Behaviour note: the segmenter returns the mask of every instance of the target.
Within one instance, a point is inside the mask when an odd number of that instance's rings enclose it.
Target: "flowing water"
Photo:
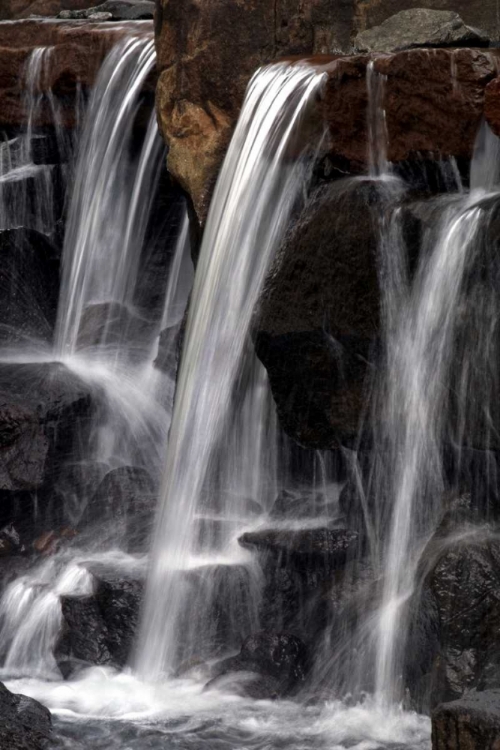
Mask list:
[[[204,234],[193,289],[189,217],[182,201],[171,208],[169,252],[152,232],[165,155],[153,113],[146,108],[142,90],[156,63],[152,35],[143,31],[120,40],[104,62],[84,114],[81,132],[71,141],[55,127],[57,148],[65,153],[68,206],[55,343],[16,347],[1,359],[43,365],[55,359],[88,386],[96,405],[89,431],[70,462],[88,473],[130,468],[148,473],[152,497],[160,494],[149,560],[145,538],[132,548],[130,529],[140,521],[108,516],[7,586],[0,601],[0,649],[3,676],[12,690],[38,698],[54,712],[58,749],[159,748],[294,750],[429,750],[430,719],[402,709],[409,604],[418,587],[419,563],[440,518],[443,493],[449,483],[442,457],[451,444],[459,468],[462,445],[471,427],[491,437],[492,384],[473,367],[476,359],[495,368],[496,278],[483,283],[480,252],[491,252],[498,200],[499,141],[483,126],[471,168],[471,190],[455,184],[452,194],[435,199],[416,268],[411,269],[403,228],[407,184],[395,177],[388,159],[384,103],[385,81],[370,64],[367,74],[369,101],[369,176],[382,200],[379,247],[384,351],[380,376],[374,386],[374,432],[379,462],[370,478],[378,502],[363,504],[371,568],[359,623],[316,644],[315,681],[296,700],[252,700],[241,695],[245,674],[206,687],[208,662],[238,650],[245,636],[259,629],[263,574],[257,558],[236,542],[244,530],[260,528],[279,492],[294,483],[288,473],[297,449],[280,432],[266,373],[254,354],[251,339],[253,315],[273,259],[296,212],[302,208],[323,137],[322,123],[312,126],[311,115],[324,83],[324,72],[306,63],[283,63],[262,68],[252,79],[215,191]],[[87,669],[64,681],[53,653],[63,622],[60,597],[93,594],[95,565],[107,565],[124,574],[148,578],[140,631],[131,665],[120,673],[105,666]],[[34,51],[26,71],[27,128],[20,140],[5,142],[0,149],[0,227],[27,226],[53,238],[57,223],[52,211],[53,167],[35,168],[37,108],[48,102],[58,124],[57,99],[41,85],[51,49]],[[336,504],[339,490],[330,453],[314,453],[310,481]],[[67,523],[76,527],[92,510],[91,498],[68,491],[63,502]],[[26,177],[46,183],[34,191],[40,202],[28,207]],[[20,177],[23,188],[12,200],[6,186]],[[362,489],[364,479],[353,454],[347,457]],[[482,408],[471,416],[471,393]],[[183,354],[177,374],[180,340]],[[464,312],[471,305],[473,322]]]

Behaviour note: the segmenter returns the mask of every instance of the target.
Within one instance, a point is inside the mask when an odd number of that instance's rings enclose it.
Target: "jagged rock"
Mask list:
[[[96,581],[95,590],[95,598],[107,631],[107,646],[115,662],[120,668],[126,665],[131,654],[138,628],[144,588],[144,576],[140,574],[125,573],[111,569],[107,569],[103,566],[94,565],[89,567]]]
[[[50,342],[56,317],[59,286],[59,260],[57,250],[47,238],[35,231],[26,229],[11,229],[0,232],[0,340],[5,343],[35,340]]]
[[[150,0],[107,0],[103,3],[83,10],[64,10],[59,13],[59,18],[64,19],[81,19],[122,21],[133,20],[143,20],[154,19],[155,3]],[[103,18],[98,16],[106,16]]]
[[[3,557],[9,556],[15,554],[21,554],[27,551],[26,545],[23,542],[22,537],[14,525],[11,523],[0,530],[0,556]]]
[[[113,522],[113,534],[126,545],[130,552],[144,551],[148,549],[148,543],[154,516],[157,496],[157,489],[148,472],[143,468],[125,466],[113,470],[106,474],[88,505],[83,518],[83,523],[99,524],[106,520]]]
[[[244,693],[252,697],[265,698],[281,697],[295,693],[304,683],[310,667],[310,660],[307,646],[294,634],[262,631],[249,636],[244,642],[238,655],[224,660],[215,666],[215,678],[206,687],[220,687],[220,678],[235,672],[243,672],[251,676],[248,680],[239,684]]]
[[[183,323],[182,321],[176,325],[172,326],[161,331],[159,338],[158,354],[155,360],[155,366],[165,373],[175,378],[179,356],[180,343],[183,333]]]
[[[10,693],[4,685],[0,683],[0,746],[6,750],[44,750],[48,747],[52,737],[52,725],[50,711],[34,699],[22,695]]]
[[[493,690],[484,692],[470,693],[459,700],[441,705],[432,713],[432,750],[496,750],[500,735],[500,690]]]
[[[89,0],[2,0],[2,6],[0,9],[0,19],[10,19],[27,18],[31,15],[50,16],[55,16],[62,8],[75,9],[83,8],[88,6]]]
[[[381,25],[362,32],[356,36],[353,43],[355,48],[361,52],[389,52],[417,47],[477,47],[488,46],[489,38],[486,33],[466,25],[458,13],[451,11],[441,11],[423,8],[414,8],[407,10],[403,10],[384,21]]]

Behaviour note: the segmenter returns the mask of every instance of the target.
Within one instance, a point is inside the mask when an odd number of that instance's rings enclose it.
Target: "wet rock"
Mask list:
[[[154,19],[155,3],[150,0],[107,0],[103,3],[83,10],[64,10],[59,13],[59,18],[66,19],[80,19],[88,18],[92,20],[111,20],[115,21],[138,20],[143,20]],[[106,14],[106,18],[96,18],[96,16],[100,16]]]
[[[212,3],[196,0],[187,5],[179,0],[161,0],[156,20],[160,77],[157,94],[160,128],[169,147],[168,169],[190,195],[199,218],[205,220],[213,187],[241,106],[246,86],[256,68],[281,56],[329,52],[339,48],[348,49],[353,15],[353,5],[321,0],[292,0],[275,4],[262,0],[251,3],[236,3],[232,0],[218,0]]]
[[[442,11],[424,8],[413,8],[400,12],[384,21],[381,25],[362,32],[356,36],[353,43],[355,48],[361,52],[390,52],[417,47],[475,47],[488,46],[489,38],[486,33],[466,25],[458,13],[446,10]]]
[[[59,260],[57,250],[46,237],[33,230],[23,229],[0,230],[0,341],[5,343],[18,342],[28,342],[32,339],[50,342],[56,317],[59,288]]]
[[[50,529],[60,525],[63,520],[63,510],[55,501],[53,489],[62,468],[68,459],[74,455],[80,440],[85,440],[88,436],[89,420],[93,406],[92,394],[89,388],[76,376],[59,363],[41,363],[9,364],[0,364],[0,490],[2,494],[2,508],[8,512],[9,520],[15,522],[20,520],[30,528],[36,520],[35,529]],[[38,515],[34,513],[33,505],[35,491],[38,505]]]
[[[118,540],[124,542],[130,552],[147,551],[148,543],[156,505],[157,490],[148,472],[140,467],[124,466],[108,472],[98,487],[86,509],[82,523],[99,524],[105,520],[113,522],[113,532]]]
[[[127,571],[113,568],[103,564],[89,563],[85,566],[94,578],[94,594],[87,596],[61,596],[63,627],[55,652],[58,665],[65,677],[88,665],[109,665],[122,669],[127,663],[131,654],[139,623],[141,605],[144,587],[144,577],[140,571]]]
[[[494,750],[498,745],[498,739],[500,735],[500,690],[470,693],[459,700],[440,705],[432,714],[432,750]]]
[[[313,528],[298,530],[279,530],[267,529],[244,533],[238,540],[242,546],[251,548],[277,556],[284,556],[290,560],[294,560],[301,564],[308,560],[312,566],[317,562],[331,569],[335,569],[344,565],[348,558],[356,552],[358,547],[358,535],[355,531],[351,531],[343,528]]]
[[[11,693],[4,685],[0,683],[0,747],[10,750],[45,750],[50,744],[52,733],[52,724],[49,710],[33,699],[25,696]]]
[[[117,302],[103,302],[89,305],[83,312],[78,330],[77,343],[77,349],[84,349],[98,347],[123,347],[125,344],[130,351],[130,356],[139,356],[147,350],[152,336],[152,323],[131,311],[128,307]]]
[[[437,535],[429,545],[422,558],[422,588],[412,605],[407,665],[408,687],[424,709],[432,708],[442,702],[458,699],[471,689],[484,688],[500,688],[498,623],[500,619],[500,544],[485,527],[475,530],[468,526],[464,528],[456,527],[450,536]]]
[[[244,692],[252,697],[267,698],[281,697],[297,692],[304,683],[310,667],[310,657],[306,646],[301,639],[291,633],[261,632],[249,636],[244,642],[238,655],[224,660],[215,666],[217,680],[211,682],[208,686],[218,686],[220,677],[236,672],[241,672],[251,675],[249,680],[240,684]]]
[[[381,305],[377,266],[379,218],[393,195],[386,188],[366,180],[361,182],[343,181],[321,186],[313,191],[296,223],[285,240],[262,293],[255,337],[256,352],[267,370],[280,421],[286,432],[303,446],[314,448],[332,448],[357,444],[369,384],[375,363]]]
[[[495,63],[496,49],[486,53],[476,49],[450,49],[440,48],[435,50],[416,49],[385,55],[374,56],[374,71],[385,76],[384,106],[388,139],[388,160],[394,163],[419,160],[424,153],[431,159],[453,156],[459,160],[470,161],[476,136],[484,112],[486,87],[496,75]],[[367,54],[334,60],[329,68],[323,106],[332,138],[329,148],[330,158],[345,164],[353,171],[366,169],[368,155],[367,126],[367,112],[368,98],[366,76],[367,65],[372,58]]]
[[[105,568],[94,564],[90,569],[96,581],[95,598],[107,631],[107,646],[115,664],[121,667],[126,665],[131,654],[139,624],[141,606],[145,584],[143,575],[123,572]]]
[[[77,536],[77,532],[71,528],[64,528],[58,531],[53,530],[42,533],[33,543],[33,548],[35,552],[43,556],[49,556],[53,555],[64,545],[76,536]]]
[[[62,596],[61,601],[63,624],[59,638],[55,648],[55,655],[57,663],[64,677],[68,677],[80,669],[92,665],[111,665],[115,663],[108,647],[108,640],[109,634],[105,624],[99,607],[94,596]]]
[[[27,550],[20,534],[12,522],[0,530],[0,556],[3,557],[9,556],[15,554],[24,554]]]
[[[336,513],[337,507],[337,503],[328,498],[324,493],[320,492],[304,490],[282,490],[276,498],[269,514],[270,519],[282,520],[309,519],[327,517],[333,517]]]

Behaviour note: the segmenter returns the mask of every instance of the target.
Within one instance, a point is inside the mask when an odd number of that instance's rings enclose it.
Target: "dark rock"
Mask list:
[[[362,32],[354,39],[354,47],[361,52],[390,52],[417,47],[480,47],[489,45],[489,39],[486,33],[470,27],[466,25],[458,13],[445,10],[441,11],[423,8],[413,8],[400,12],[384,21],[381,25]]]
[[[277,678],[266,674],[260,674],[244,669],[244,664],[240,672],[235,664],[234,669],[237,671],[230,671],[212,679],[206,684],[206,689],[218,689],[255,700],[274,700],[279,698],[282,694],[280,682]]]
[[[154,364],[159,369],[172,377],[176,376],[180,345],[183,331],[183,324],[182,321],[180,323],[165,329],[160,333],[159,340],[158,354]]]
[[[313,565],[316,561],[333,569],[343,566],[349,557],[353,556],[358,548],[358,535],[355,531],[351,531],[343,528],[313,528],[300,530],[281,530],[267,529],[244,533],[239,539],[239,543],[244,546],[277,556],[284,556],[290,559],[294,559],[303,564],[305,560],[309,559]]]
[[[328,498],[324,493],[320,492],[305,490],[282,490],[277,497],[268,516],[272,519],[286,520],[301,519],[308,519],[328,517],[336,516],[337,504]]]
[[[23,544],[22,537],[13,524],[9,524],[0,530],[0,556],[3,557],[15,554],[21,554],[27,551],[26,546]]]
[[[297,692],[304,683],[310,668],[310,663],[308,649],[301,639],[290,633],[262,632],[249,636],[244,642],[238,655],[224,660],[215,666],[216,678],[235,672],[242,672],[260,676],[254,679],[250,679],[245,687],[246,694],[269,698],[279,697]]]
[[[134,575],[109,569],[96,565],[89,567],[96,581],[95,598],[107,631],[107,645],[115,664],[122,668],[126,665],[131,654],[138,628],[144,588],[144,577],[138,574]]]
[[[267,370],[281,425],[290,436],[306,447],[329,448],[356,445],[374,363],[375,347],[379,333],[380,296],[377,263],[379,222],[381,214],[394,195],[384,187],[369,180],[332,183],[314,190],[298,220],[280,250],[262,294],[255,336],[256,351]]]
[[[500,729],[500,689],[482,692],[472,692],[458,700],[441,705],[432,713],[432,750],[495,750],[499,747]]]
[[[54,528],[62,524],[64,513],[55,496],[53,490],[62,467],[76,453],[81,441],[88,439],[89,422],[92,411],[92,395],[90,389],[75,375],[60,363],[44,363],[0,364],[0,488],[3,497],[0,513],[5,510],[8,521],[21,521],[31,524],[31,505],[34,500],[33,492],[37,493],[39,531]],[[25,533],[27,529],[19,527],[20,532]]]
[[[0,231],[0,254],[1,258],[0,275],[0,340],[6,343],[36,339],[50,343],[55,322],[57,308],[59,281],[59,261],[56,250],[47,238],[35,231],[26,229],[13,229]]]
[[[4,685],[0,683],[0,746],[6,750],[44,750],[48,748],[52,733],[52,726],[50,712],[43,706],[35,700],[22,695],[11,694]]]
[[[128,307],[117,302],[103,302],[89,305],[83,312],[78,330],[77,349],[85,349],[101,346],[118,347],[123,348],[124,344],[129,349],[131,355],[139,355],[148,349],[153,333],[151,322],[132,312]]]
[[[83,519],[83,523],[100,523],[104,520],[113,521],[114,532],[117,539],[125,542],[129,552],[143,551],[148,548],[148,543],[156,506],[157,490],[148,472],[144,468],[125,466],[113,470],[107,473],[87,506]]]
[[[108,638],[109,634],[94,596],[62,596],[61,601],[63,620],[63,625],[58,642],[55,648],[55,654],[58,665],[64,677],[74,674],[78,669],[92,665],[110,665],[114,663],[108,647]]]

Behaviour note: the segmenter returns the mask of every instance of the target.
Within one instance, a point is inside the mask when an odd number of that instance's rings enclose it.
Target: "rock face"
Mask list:
[[[137,20],[148,20],[154,18],[155,3],[151,0],[106,0],[106,2],[88,8],[83,10],[63,10],[59,13],[59,17],[63,19],[89,19],[110,21]]]
[[[157,102],[161,129],[169,148],[168,162],[169,170],[191,196],[200,219],[205,220],[213,187],[239,111],[247,83],[257,68],[281,56],[329,52],[348,48],[353,9],[349,3],[323,0],[290,0],[274,3],[264,0],[247,3],[222,0],[211,2],[204,0],[161,0],[156,21],[160,78],[157,91]]]
[[[62,10],[67,9],[75,10],[84,8],[89,6],[89,0],[3,0],[0,10],[0,20],[9,20],[23,18],[27,18],[31,15],[50,16],[54,16]]]
[[[421,8],[414,8],[396,14],[385,21],[379,27],[371,28],[358,34],[354,40],[354,47],[361,52],[389,52],[416,47],[475,47],[488,46],[489,38],[487,34],[466,25],[458,14],[451,11],[438,11]]]
[[[486,692],[471,693],[459,700],[441,705],[432,713],[432,750],[496,750],[500,745],[500,691],[484,691]]]
[[[52,730],[50,712],[38,702],[25,696],[10,693],[4,685],[0,683],[0,747],[12,750],[45,750],[50,744]]]

